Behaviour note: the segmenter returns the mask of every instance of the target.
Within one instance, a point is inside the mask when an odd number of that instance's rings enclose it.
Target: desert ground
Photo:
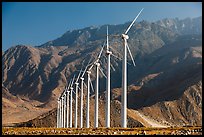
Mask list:
[[[2,135],[202,135],[202,127],[179,127],[159,128],[149,128],[145,127],[135,128],[27,128],[24,127],[20,128],[3,128],[2,131]]]

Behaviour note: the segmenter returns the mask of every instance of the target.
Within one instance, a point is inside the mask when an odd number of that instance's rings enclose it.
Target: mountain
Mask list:
[[[135,81],[133,85],[141,86],[139,90],[133,90],[127,95],[129,96],[128,101],[129,108],[135,109],[141,111],[150,117],[161,122],[167,121],[166,122],[172,125],[202,125],[201,120],[202,122],[202,37],[199,35],[190,36],[182,36],[178,37],[176,41],[170,45],[163,47],[152,53],[147,56],[137,63],[141,65],[139,69],[143,69],[145,73],[142,74],[141,79]]]
[[[170,29],[178,33],[183,35],[186,34],[202,34],[202,17],[198,17],[196,18],[192,18],[194,19],[188,18],[186,18],[182,20],[177,19],[179,18],[172,19],[168,19],[168,18],[158,21],[157,22],[158,24],[162,26]]]
[[[201,30],[202,26],[201,17],[200,18],[179,20],[177,19],[166,19],[151,23],[146,21],[142,21],[134,25],[129,34],[130,38],[128,41],[130,48],[136,61],[136,67],[128,65],[129,74],[128,75],[128,84],[130,89],[128,91],[128,100],[129,116],[133,119],[132,122],[139,123],[145,126],[151,125],[147,121],[166,121],[170,125],[181,124],[201,125],[199,121],[202,117],[200,103],[202,99],[202,44]],[[25,122],[34,118],[42,114],[48,116],[44,113],[53,110],[56,106],[56,101],[73,75],[78,73],[82,66],[87,64],[90,58],[96,58],[97,55],[106,38],[106,25],[98,27],[88,27],[83,29],[68,31],[57,39],[35,47],[20,45],[11,48],[4,52],[2,58],[2,90],[3,100],[2,105],[3,113],[3,124]],[[111,79],[112,96],[114,100],[120,104],[121,82],[121,61],[112,58],[111,61],[112,66]],[[129,22],[118,25],[109,25],[110,43],[114,54],[121,57],[122,42],[120,38],[111,36],[121,34],[128,27]],[[100,91],[102,95],[105,91],[105,79],[101,76],[101,82]],[[107,65],[104,57],[102,61],[103,66]],[[91,75],[94,84],[94,70]],[[182,23],[192,27],[182,27]],[[146,120],[142,117],[147,117],[147,113],[150,120]],[[174,117],[169,121],[167,116]],[[178,112],[171,110],[176,107]],[[158,119],[157,114],[161,115],[161,119]],[[172,26],[177,26],[177,29],[172,29]],[[167,25],[169,21],[174,25]],[[179,122],[180,118],[185,122]],[[189,109],[191,114],[187,114]],[[166,104],[174,104],[168,106]],[[102,121],[105,119],[102,116]],[[187,108],[185,110],[180,108]]]

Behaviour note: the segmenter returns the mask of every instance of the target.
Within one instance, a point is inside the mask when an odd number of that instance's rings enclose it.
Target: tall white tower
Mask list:
[[[107,46],[106,50],[107,60],[107,74],[106,89],[106,122],[105,120],[106,124],[106,127],[110,127],[110,56],[112,53],[113,52],[109,51],[109,47],[108,36],[108,25],[107,27]]]
[[[126,33],[122,34],[122,39],[124,42],[123,50],[123,54],[122,75],[122,102],[121,110],[122,112],[121,111],[122,122],[121,120],[122,127],[126,128],[127,126],[127,48],[128,46],[127,41],[129,38],[129,36],[127,34],[130,29],[142,11],[144,9],[142,9],[132,22],[128,28],[125,32]],[[132,57],[132,55],[130,51],[129,49],[129,51],[130,55],[132,60],[134,64],[135,65],[134,61]]]

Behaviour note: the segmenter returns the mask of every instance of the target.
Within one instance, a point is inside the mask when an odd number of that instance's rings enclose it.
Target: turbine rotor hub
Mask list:
[[[129,39],[129,36],[125,34],[122,34],[122,39],[127,39],[125,40]]]
[[[112,52],[108,50],[106,52],[107,55],[112,54]]]
[[[81,77],[80,79],[83,80],[85,79]]]
[[[97,62],[96,65],[99,66],[100,66],[100,63]]]
[[[91,74],[91,71],[87,71],[88,74]]]

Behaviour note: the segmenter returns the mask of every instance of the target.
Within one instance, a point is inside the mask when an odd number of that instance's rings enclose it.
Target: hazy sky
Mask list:
[[[116,24],[121,24],[133,20],[140,10],[144,8],[143,12],[137,21],[145,20],[150,21],[154,21],[165,18],[173,18],[177,17],[181,19],[188,17],[195,17],[202,16],[202,2],[2,2],[2,50],[4,51],[13,46],[20,44],[30,45],[35,46],[43,44],[49,40],[53,40],[59,37],[68,30],[79,29],[93,25]]]

